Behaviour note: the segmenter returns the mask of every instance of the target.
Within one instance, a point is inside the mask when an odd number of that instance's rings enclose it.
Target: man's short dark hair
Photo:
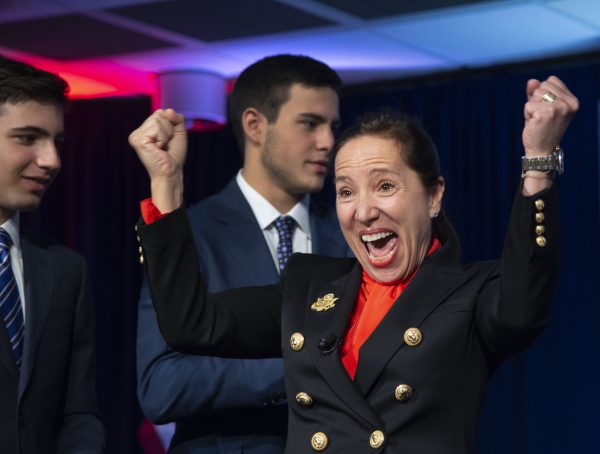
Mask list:
[[[10,103],[14,104],[22,102],[33,101],[43,104],[52,104],[64,107],[68,101],[68,86],[67,82],[58,76],[49,72],[34,67],[25,63],[12,60],[0,56],[0,106],[6,103]]]
[[[229,115],[233,132],[241,148],[244,149],[244,132],[242,122],[242,115],[245,110],[251,107],[255,108],[266,117],[270,124],[277,120],[281,105],[289,99],[291,86],[297,83],[309,88],[329,87],[338,93],[341,86],[341,80],[335,71],[325,64],[307,56],[282,54],[266,57],[254,63],[245,69],[237,79],[229,99]]]

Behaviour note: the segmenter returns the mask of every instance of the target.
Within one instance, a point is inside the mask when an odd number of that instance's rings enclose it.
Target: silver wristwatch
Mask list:
[[[524,177],[526,172],[530,170],[546,172],[553,178],[557,175],[555,174],[562,175],[564,172],[564,153],[561,147],[557,145],[551,154],[545,156],[535,157],[530,157],[524,156],[521,158],[522,172],[521,177]]]

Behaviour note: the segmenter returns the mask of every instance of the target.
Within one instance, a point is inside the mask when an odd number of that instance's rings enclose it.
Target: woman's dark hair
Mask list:
[[[339,150],[350,141],[363,136],[372,136],[390,139],[399,144],[398,150],[407,166],[417,173],[424,187],[430,189],[436,187],[441,174],[439,158],[436,147],[432,139],[422,125],[420,121],[405,114],[389,109],[381,109],[377,111],[367,113],[358,119],[356,123],[341,134],[335,143],[333,151],[334,161]],[[459,239],[442,209],[437,217],[433,219],[433,230],[443,241]]]

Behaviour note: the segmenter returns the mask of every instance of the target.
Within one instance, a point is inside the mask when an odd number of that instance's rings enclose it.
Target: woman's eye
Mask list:
[[[342,198],[346,198],[351,196],[352,194],[350,190],[346,189],[342,189],[338,191],[338,197]]]
[[[388,182],[384,182],[380,184],[380,189],[383,191],[391,191],[394,187],[394,185],[392,183]]]

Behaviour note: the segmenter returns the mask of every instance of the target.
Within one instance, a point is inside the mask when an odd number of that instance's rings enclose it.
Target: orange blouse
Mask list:
[[[341,360],[350,377],[354,379],[358,363],[360,348],[379,324],[417,271],[418,267],[409,277],[400,282],[382,283],[375,280],[363,270],[361,283],[356,304],[349,322],[340,351]],[[441,248],[441,244],[435,236],[427,253],[429,255]]]

